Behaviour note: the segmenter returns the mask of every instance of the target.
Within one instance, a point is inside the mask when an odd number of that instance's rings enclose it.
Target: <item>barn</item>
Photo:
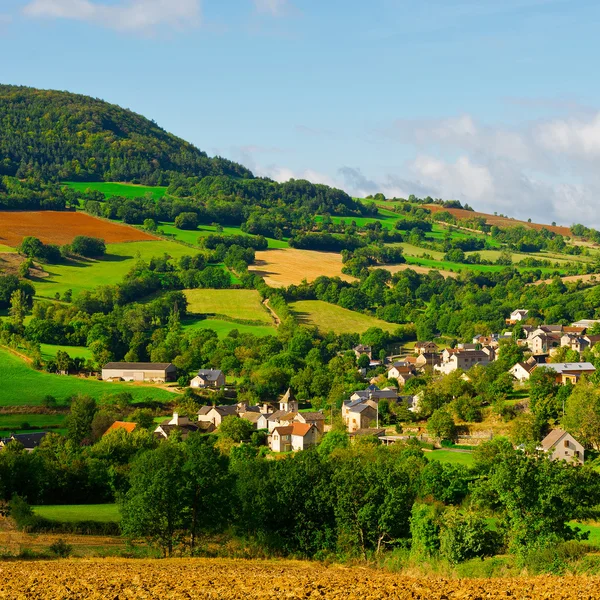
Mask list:
[[[160,382],[175,381],[177,371],[175,366],[170,363],[144,363],[113,362],[105,364],[102,370],[102,379],[106,381],[128,381],[151,382]]]

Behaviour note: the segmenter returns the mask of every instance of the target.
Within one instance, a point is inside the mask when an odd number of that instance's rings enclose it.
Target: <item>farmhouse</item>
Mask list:
[[[316,427],[312,424],[300,423],[295,422],[291,425],[278,427],[273,430],[269,443],[270,449],[274,452],[284,452],[304,450],[312,446],[316,446],[319,440],[319,433]]]
[[[192,432],[198,431],[199,427],[194,423],[190,421],[187,417],[180,417],[175,411],[171,419],[167,419],[160,424],[154,431],[155,436],[159,438],[168,438],[175,432],[179,432],[182,439],[186,439]]]
[[[521,322],[527,319],[529,312],[527,309],[518,309],[513,311],[508,319],[506,319],[506,323],[510,325],[514,325],[518,322]]]
[[[47,434],[47,432],[43,432],[39,433],[19,434],[12,434],[6,438],[0,438],[0,450],[4,449],[8,444],[14,441],[22,445],[26,451],[30,452],[39,446],[44,438]]]
[[[440,365],[435,365],[434,370],[447,375],[459,369],[467,370],[476,365],[480,365],[485,366],[495,359],[493,357],[489,351],[479,350],[449,349],[445,349],[442,355],[442,361]]]
[[[531,358],[524,362],[520,362],[514,365],[508,372],[517,380],[521,382],[529,380],[530,376],[532,372],[538,365],[535,359]]]
[[[541,442],[541,447],[543,451],[549,454],[552,460],[558,460],[571,461],[580,464],[584,464],[584,447],[571,435],[567,432],[561,429],[555,429],[548,434]]]
[[[372,347],[370,346],[360,344],[353,348],[353,350],[357,358],[360,358],[363,354],[368,356],[370,360],[371,358],[372,360]]]
[[[570,383],[574,384],[578,382],[582,375],[592,375],[596,370],[592,363],[586,362],[581,362],[577,363],[548,363],[541,366],[552,370],[556,372],[557,376],[556,375],[557,382],[563,384]]]
[[[425,341],[421,342],[416,342],[414,347],[415,353],[419,355],[426,353],[437,353],[439,348],[434,342],[430,341]]]
[[[220,406],[202,406],[198,413],[198,422],[212,423],[215,428],[219,427],[223,419],[229,416],[239,416],[239,407],[236,405],[224,405]]]
[[[190,387],[195,388],[217,388],[225,385],[225,376],[221,370],[203,369],[198,371],[198,375],[190,381]]]
[[[303,413],[298,413],[295,418],[296,422],[314,425],[321,436],[324,431],[325,417],[322,412],[305,412]]]
[[[366,400],[358,399],[344,402],[342,408],[342,418],[349,432],[353,432],[359,429],[369,428],[371,424],[376,422],[377,416],[377,412],[378,400]]]
[[[170,363],[139,363],[117,362],[106,363],[102,369],[102,379],[106,381],[112,380],[115,381],[137,381],[142,382],[146,381],[155,382],[176,381],[176,367]]]
[[[137,423],[120,421],[115,421],[105,432],[103,435],[104,436],[114,431],[119,430],[123,430],[128,433],[130,433],[137,427]]]
[[[405,381],[411,377],[415,375],[415,370],[414,366],[409,363],[403,362],[397,362],[392,365],[392,367],[388,370],[387,375],[387,379],[397,379],[400,384],[404,385]]]

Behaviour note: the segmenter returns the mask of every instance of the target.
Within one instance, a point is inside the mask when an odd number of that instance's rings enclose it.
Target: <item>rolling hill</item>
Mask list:
[[[48,180],[57,178],[78,181],[138,181],[149,184],[160,184],[169,181],[169,174],[176,172],[188,176],[226,175],[252,179],[252,173],[241,165],[219,157],[212,158],[191,144],[165,131],[152,121],[127,109],[91,97],[60,91],[51,91],[0,84],[0,175],[9,175],[21,178],[33,175]]]

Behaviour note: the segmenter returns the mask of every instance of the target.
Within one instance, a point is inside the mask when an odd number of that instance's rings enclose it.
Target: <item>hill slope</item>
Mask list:
[[[33,175],[46,180],[54,178],[85,181],[138,181],[149,184],[168,183],[169,173],[176,172],[189,176],[226,175],[252,178],[252,173],[243,166],[222,158],[211,158],[191,144],[165,131],[155,123],[131,111],[98,99],[66,92],[41,90],[0,84],[0,175],[10,175],[22,178]]]

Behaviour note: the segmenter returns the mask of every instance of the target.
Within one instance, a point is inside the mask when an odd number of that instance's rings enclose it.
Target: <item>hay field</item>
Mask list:
[[[339,306],[322,301],[315,300],[292,302],[290,307],[301,323],[308,325],[315,326],[323,333],[332,331],[339,335],[345,333],[357,333],[361,334],[371,327],[378,327],[386,331],[393,332],[397,329],[399,325],[386,322],[371,316],[346,309]]]
[[[433,267],[425,267],[412,264],[405,263],[398,265],[382,265],[375,268],[381,268],[386,270],[393,274],[399,272],[404,271],[409,269],[421,274],[426,274],[432,271],[436,271],[440,273],[445,278],[449,277],[453,278],[457,278],[458,274],[454,272],[432,268]]]
[[[498,598],[550,598],[562,600],[572,598],[598,598],[600,578],[589,576],[550,576],[485,579],[449,579],[434,575],[427,577],[414,577],[363,567],[324,566],[320,563],[284,560],[272,561],[217,559],[189,559],[145,560],[108,558],[104,559],[69,559],[53,561],[7,562],[1,566],[0,599],[87,599],[91,600],[137,598],[155,599],[178,598],[222,600],[263,599],[269,598],[378,600],[382,598],[422,600]]]
[[[343,265],[341,255],[337,253],[321,252],[289,248],[284,248],[256,252],[256,263],[250,266],[249,270],[253,271],[264,278],[266,283],[272,287],[286,287],[290,285],[298,285],[305,279],[310,282],[320,276],[339,277],[346,281],[354,281],[353,277],[345,275],[341,271]]]
[[[25,236],[33,236],[39,238],[42,242],[63,245],[71,242],[75,236],[80,235],[102,238],[108,243],[116,243],[136,241],[149,241],[158,239],[147,232],[132,227],[102,220],[81,212],[41,211],[1,211],[0,216],[0,244],[13,247],[17,247]]]
[[[223,315],[235,319],[250,321],[256,321],[266,324],[272,324],[272,318],[266,309],[262,306],[260,294],[257,290],[235,289],[192,289],[183,291],[188,301],[188,313],[197,314]]]

